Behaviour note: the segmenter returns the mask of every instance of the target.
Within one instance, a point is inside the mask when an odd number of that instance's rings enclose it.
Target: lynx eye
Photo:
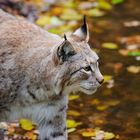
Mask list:
[[[91,67],[89,66],[87,66],[83,68],[85,69],[83,70],[88,71],[92,71]]]

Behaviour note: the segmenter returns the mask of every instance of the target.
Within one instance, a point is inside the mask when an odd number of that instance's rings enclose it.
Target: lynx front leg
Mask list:
[[[52,127],[54,126],[50,127],[52,126],[48,127],[50,126],[47,127],[43,126],[39,128],[40,133],[39,140],[67,140],[67,133],[65,128],[62,127],[60,128],[61,127],[57,128]]]
[[[49,112],[45,114],[47,115],[39,122],[39,129],[40,133],[39,140],[67,140],[66,122],[66,109],[65,109],[66,107],[65,106],[61,108],[56,112],[56,110],[53,110],[52,106],[51,109],[52,107],[51,112],[54,113],[50,115]]]
[[[67,136],[66,127],[65,119],[63,118],[64,116],[57,115],[53,118],[50,119],[52,120],[48,120],[48,119],[43,121],[43,123],[39,125],[40,136],[39,140],[67,140]]]

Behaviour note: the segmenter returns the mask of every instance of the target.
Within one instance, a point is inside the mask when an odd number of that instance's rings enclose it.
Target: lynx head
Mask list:
[[[102,83],[104,79],[103,78],[102,74],[100,73],[98,61],[99,57],[98,56],[90,47],[88,43],[89,37],[88,26],[86,22],[86,20],[84,17],[84,22],[82,26],[78,29],[71,35],[67,37],[64,34],[64,39],[60,45],[56,47],[56,50],[54,56],[54,61],[56,65],[56,73],[54,80],[54,90],[56,94],[68,93],[72,91],[81,91],[88,94],[93,94]]]

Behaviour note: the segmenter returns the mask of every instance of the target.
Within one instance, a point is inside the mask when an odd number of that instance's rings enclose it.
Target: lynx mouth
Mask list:
[[[96,83],[92,84],[94,83],[82,83],[81,85],[81,89],[82,87],[83,89],[91,91],[96,89],[102,85]]]
[[[96,89],[98,88],[92,87],[94,88],[89,88],[81,87],[85,90],[87,90],[92,91]]]
[[[90,95],[94,94],[97,90],[97,86],[95,89],[95,87],[93,88],[89,88],[81,87],[81,91],[89,95]]]

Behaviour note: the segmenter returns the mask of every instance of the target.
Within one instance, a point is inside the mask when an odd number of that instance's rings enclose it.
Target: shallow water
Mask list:
[[[118,38],[130,36],[140,35],[140,26],[134,27],[124,27],[123,23],[127,21],[140,20],[140,0],[128,0],[127,2],[121,5],[117,6],[110,12],[106,16],[96,19],[90,20],[90,28],[96,31],[91,31],[90,35],[90,43],[93,48],[97,48],[99,50],[100,62],[100,68],[103,74],[112,75],[114,80],[114,86],[111,88],[107,88],[107,84],[105,82],[103,85],[95,94],[91,96],[85,95],[81,93],[80,98],[69,103],[69,110],[77,110],[81,115],[80,117],[76,117],[68,116],[69,119],[73,119],[79,122],[79,121],[83,123],[82,125],[78,127],[76,131],[69,134],[69,139],[72,140],[87,140],[92,138],[87,138],[83,137],[78,133],[78,129],[87,128],[94,128],[98,127],[102,130],[112,132],[119,135],[121,140],[140,140],[140,73],[135,74],[128,72],[126,68],[131,65],[136,65],[136,66],[140,65],[140,61],[136,61],[135,57],[127,56],[123,56],[117,51],[126,47],[126,45],[120,44],[118,49],[114,50],[104,49],[99,46],[104,42],[114,42],[118,43]],[[112,101],[115,102],[114,105],[111,105],[102,111],[98,110],[97,106],[111,104]],[[99,100],[99,105],[94,102],[95,99]],[[121,66],[116,71],[115,66],[117,67],[117,65]]]

